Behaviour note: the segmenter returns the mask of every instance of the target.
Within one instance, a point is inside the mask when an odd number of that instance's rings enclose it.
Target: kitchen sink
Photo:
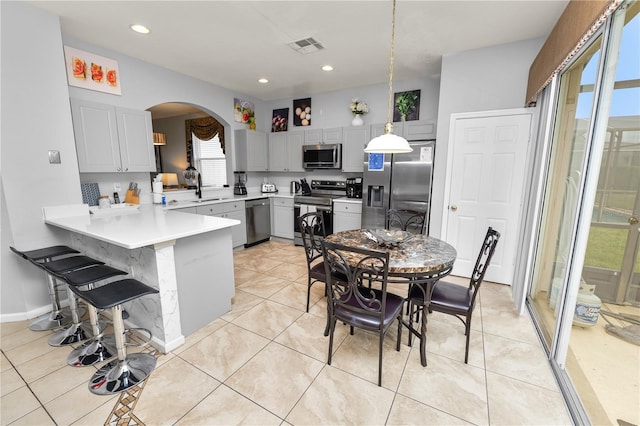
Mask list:
[[[191,202],[196,203],[201,203],[205,202],[214,201],[225,200],[229,198],[209,198],[207,199],[202,199],[194,200]]]

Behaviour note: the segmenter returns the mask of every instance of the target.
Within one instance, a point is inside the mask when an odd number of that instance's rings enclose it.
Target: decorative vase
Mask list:
[[[361,126],[364,124],[361,114],[354,114],[354,117],[352,121],[352,126]]]

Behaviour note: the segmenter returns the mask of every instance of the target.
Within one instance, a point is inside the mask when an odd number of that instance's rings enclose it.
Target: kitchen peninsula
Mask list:
[[[241,224],[238,220],[171,211],[156,205],[142,205],[137,208],[100,210],[90,214],[87,205],[80,206],[61,206],[44,208],[45,223],[69,231],[71,246],[90,256],[129,273],[132,277],[160,291],[158,295],[135,300],[125,305],[131,326],[148,328],[153,336],[152,345],[165,354],[183,344],[185,337],[231,309],[231,298],[235,295],[231,227]]]

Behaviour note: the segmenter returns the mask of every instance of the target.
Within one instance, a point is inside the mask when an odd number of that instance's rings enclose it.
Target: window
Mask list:
[[[221,146],[219,138],[217,133],[211,140],[201,140],[192,134],[194,161],[194,167],[200,172],[203,186],[208,186],[221,187],[227,184],[226,163],[226,158]]]

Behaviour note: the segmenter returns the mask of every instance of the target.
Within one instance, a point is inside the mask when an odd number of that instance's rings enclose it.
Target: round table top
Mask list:
[[[326,236],[325,240],[333,243],[381,251],[389,251],[390,256],[389,263],[389,273],[396,275],[436,275],[451,268],[457,256],[456,250],[449,244],[436,238],[421,234],[417,234],[408,240],[403,242],[397,247],[388,248],[382,247],[366,235],[371,230],[360,229],[339,232]]]

